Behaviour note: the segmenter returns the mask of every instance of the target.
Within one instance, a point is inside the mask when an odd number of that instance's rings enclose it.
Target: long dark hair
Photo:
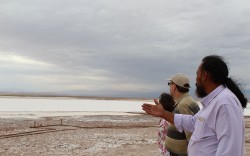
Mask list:
[[[173,111],[175,107],[175,103],[173,98],[170,94],[166,93],[162,93],[159,97],[159,103],[162,105],[164,109],[170,112],[171,112]]]
[[[227,65],[224,61],[222,57],[217,55],[210,55],[205,57],[204,57],[202,61],[202,70],[204,70],[210,73],[212,79],[215,83],[222,84],[228,88],[236,95],[240,102],[243,108],[246,108],[247,102],[247,100],[241,90],[242,89],[242,85],[240,84],[236,84],[236,83],[233,79],[228,77],[229,71]]]

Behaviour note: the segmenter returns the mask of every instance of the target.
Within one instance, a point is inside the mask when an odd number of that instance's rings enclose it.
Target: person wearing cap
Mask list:
[[[161,105],[159,105],[157,100],[154,101],[156,105],[143,103],[142,108],[145,112],[154,116],[163,118],[173,124],[181,133],[184,129],[193,132],[188,145],[188,156],[244,156],[245,154],[244,148],[245,144],[245,132],[244,130],[245,126],[244,122],[243,109],[246,108],[247,100],[241,90],[240,86],[232,79],[228,77],[229,73],[228,67],[221,56],[214,55],[210,55],[203,58],[196,73],[196,93],[199,98],[203,98],[201,102],[203,107],[196,115],[191,115],[175,114],[164,110]]]
[[[168,84],[170,88],[170,93],[173,97],[175,101],[175,108],[173,112],[173,113],[180,114],[184,114],[193,115],[197,113],[200,109],[197,103],[189,94],[190,83],[189,78],[185,75],[181,73],[177,73],[177,74],[168,79]],[[187,131],[179,132],[173,124],[169,124],[165,144],[167,149],[170,153],[170,156],[186,156],[187,154],[187,148],[189,140],[192,134],[190,131]]]

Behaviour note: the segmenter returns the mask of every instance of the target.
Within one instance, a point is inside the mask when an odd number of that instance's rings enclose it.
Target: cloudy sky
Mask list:
[[[195,88],[195,73],[199,64],[204,56],[212,54],[222,55],[227,61],[230,68],[230,76],[243,83],[246,90],[250,90],[250,74],[248,69],[250,65],[250,1],[246,0],[187,0],[67,0],[0,0],[0,92],[26,92],[49,93],[61,93],[83,95],[116,96],[137,96],[157,94],[163,91],[168,91],[166,79],[178,72],[186,73],[191,79],[191,87]]]

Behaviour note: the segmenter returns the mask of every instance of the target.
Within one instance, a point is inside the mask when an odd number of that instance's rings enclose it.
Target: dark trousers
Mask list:
[[[179,155],[171,152],[170,151],[170,156],[177,156]]]
[[[185,153],[184,155],[182,154],[178,155],[180,154],[174,154],[176,153],[169,152],[170,154],[170,156],[187,156]]]

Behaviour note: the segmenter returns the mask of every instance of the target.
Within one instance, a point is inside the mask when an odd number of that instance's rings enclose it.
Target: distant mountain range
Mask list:
[[[149,99],[158,98],[161,93],[160,91],[158,92],[135,92],[124,92],[108,93],[102,94],[104,93],[90,93],[92,94],[86,93],[41,93],[35,92],[37,93],[25,92],[0,92],[0,96],[8,96],[35,97],[63,97],[80,98],[84,98],[107,99]],[[250,102],[250,90],[245,90],[244,92],[245,96],[249,99]],[[190,95],[196,99],[198,99],[196,95],[194,90],[190,90]]]

